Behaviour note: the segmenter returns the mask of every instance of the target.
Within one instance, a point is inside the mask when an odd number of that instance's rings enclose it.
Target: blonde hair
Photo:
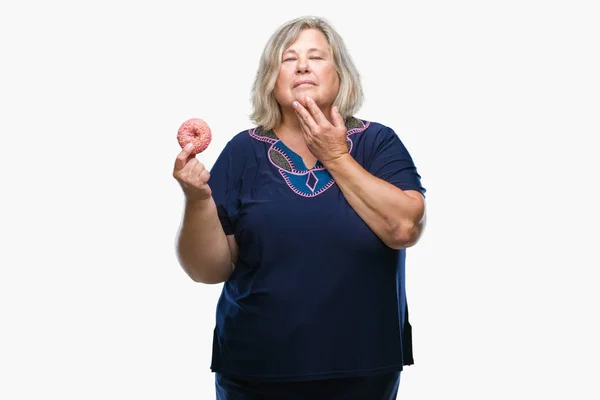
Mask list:
[[[274,129],[281,123],[282,119],[281,111],[273,92],[280,69],[282,54],[297,38],[302,30],[311,28],[320,30],[324,35],[330,47],[335,66],[340,79],[340,85],[338,93],[333,103],[344,119],[354,114],[362,105],[364,98],[359,74],[341,37],[327,20],[319,17],[305,16],[286,22],[275,31],[264,48],[252,89],[251,99],[253,110],[250,116],[252,121],[266,130]]]

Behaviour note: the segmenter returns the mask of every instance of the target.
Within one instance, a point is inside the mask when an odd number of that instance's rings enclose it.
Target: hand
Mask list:
[[[190,201],[201,201],[210,199],[212,192],[207,183],[210,176],[209,172],[202,163],[199,162],[191,152],[193,146],[189,143],[179,154],[176,159],[173,174],[174,178],[180,183],[186,197]]]
[[[299,102],[295,101],[293,105],[302,127],[304,134],[305,143],[313,155],[324,164],[335,161],[348,154],[348,149],[346,144],[347,136],[347,130],[342,117],[335,106],[332,108],[331,115],[332,125],[322,112],[313,99],[307,96],[306,101],[307,110]]]

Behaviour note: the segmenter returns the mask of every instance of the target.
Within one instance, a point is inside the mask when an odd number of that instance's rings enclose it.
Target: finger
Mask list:
[[[295,110],[296,111],[296,115],[303,131],[306,135],[310,136],[311,135],[311,131],[310,127],[309,127],[301,116],[300,113]]]
[[[345,122],[336,105],[332,109],[331,117],[335,127],[345,126]]]
[[[319,107],[316,103],[312,98],[307,96],[306,98],[306,102],[307,108],[313,118],[317,124],[322,125],[328,125],[329,122]]]
[[[311,131],[304,121],[300,116],[299,113],[296,113],[296,114],[301,125],[301,127],[304,133],[306,138],[310,137]]]
[[[191,156],[190,157],[187,162],[181,170],[175,171],[175,173],[181,175],[179,176],[189,175],[193,174],[195,169],[197,168],[199,164],[201,164],[195,157]]]
[[[196,179],[204,173],[205,171],[208,172],[202,163],[197,163],[190,172],[190,175]]]
[[[210,174],[208,170],[205,169],[200,173],[199,178],[200,182],[204,184],[208,183],[208,182],[210,178]]]
[[[195,183],[196,176],[198,175],[199,171],[195,173],[194,171],[200,163],[192,154],[189,159],[182,169],[178,170],[174,170],[173,175],[176,179],[182,181],[182,182]]]
[[[209,174],[208,170],[204,170],[199,174],[195,174],[190,177],[191,184],[198,189],[202,190],[206,187],[208,187],[208,182],[210,178],[210,174]]]
[[[209,185],[207,184],[205,184],[201,186],[200,185],[199,189],[205,192],[206,192],[207,196],[211,196],[212,195],[212,191]]]
[[[295,101],[294,101],[293,105],[295,110],[299,116],[299,117],[306,125],[309,129],[310,131],[314,132],[318,129],[318,125],[315,121],[311,115],[299,102]]]
[[[192,148],[193,150],[193,145],[192,143],[188,143],[182,150],[178,155],[175,162],[175,168],[174,166],[175,171],[179,171],[183,169],[189,160],[195,157],[195,155],[191,154]]]

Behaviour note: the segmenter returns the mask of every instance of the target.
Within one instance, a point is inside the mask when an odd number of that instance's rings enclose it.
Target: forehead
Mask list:
[[[329,51],[329,45],[325,36],[320,30],[312,28],[308,28],[302,30],[294,42],[283,51],[306,51],[310,49],[315,49],[325,51]]]

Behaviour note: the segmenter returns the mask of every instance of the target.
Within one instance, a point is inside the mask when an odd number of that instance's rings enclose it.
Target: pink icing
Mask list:
[[[178,130],[177,139],[181,147],[185,147],[189,142],[193,143],[194,147],[191,152],[192,154],[196,154],[200,153],[206,149],[210,143],[212,138],[211,130],[210,129],[206,122],[198,118],[192,118],[183,123]]]

